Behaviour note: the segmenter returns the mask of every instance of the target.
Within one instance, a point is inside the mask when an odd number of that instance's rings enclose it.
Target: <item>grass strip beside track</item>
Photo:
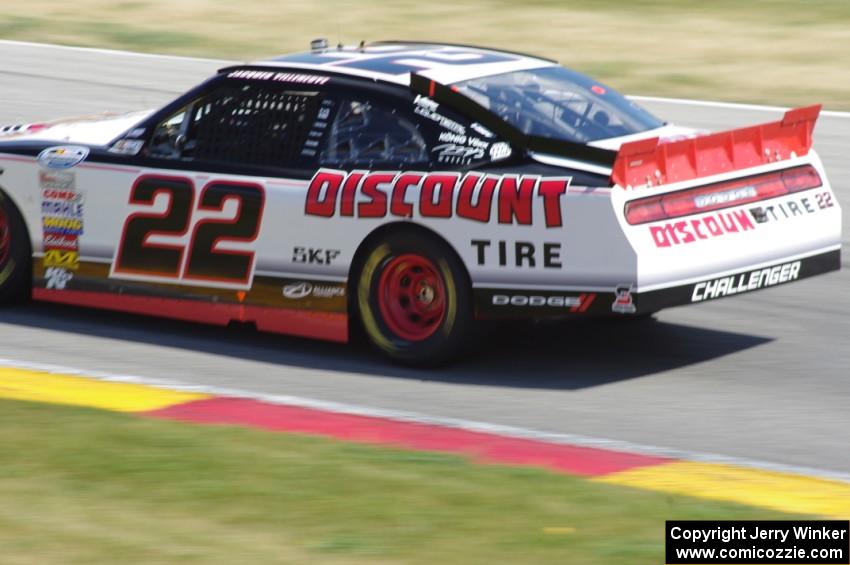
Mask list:
[[[322,37],[351,44],[382,39],[406,39],[478,44],[548,56],[632,94],[637,94],[789,105],[823,102],[830,109],[850,109],[850,88],[846,56],[850,49],[850,4],[847,0],[713,0],[709,2],[684,2],[673,0],[536,0],[524,3],[505,0],[431,1],[404,0],[361,2],[346,0],[324,0],[313,2],[246,0],[232,4],[209,0],[172,0],[122,1],[78,0],[71,4],[58,0],[5,2],[0,28],[0,38],[139,51],[241,59],[251,59],[306,49],[311,38]]]
[[[232,426],[202,426],[143,418],[78,407],[0,399],[0,553],[3,563],[221,562],[340,563],[404,562],[409,563],[662,563],[664,519],[787,519],[791,515],[733,504],[592,482],[586,479],[529,468],[471,464],[461,457],[359,445],[321,438],[275,433]]]

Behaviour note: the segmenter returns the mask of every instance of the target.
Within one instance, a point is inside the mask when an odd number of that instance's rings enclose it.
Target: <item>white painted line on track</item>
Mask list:
[[[626,95],[630,99],[640,101],[655,102],[694,106],[734,109],[775,112],[784,112],[792,108],[788,107],[737,103],[686,99],[682,99],[636,95]],[[826,110],[821,110],[821,116],[843,118],[850,118],[850,112]]]
[[[84,47],[13,40],[0,40],[0,45],[14,45],[30,47],[54,49],[135,57],[218,63],[224,66],[241,63],[238,61],[185,56],[147,53],[113,49]],[[789,107],[727,102],[672,98],[641,95],[628,95],[627,97],[633,100],[695,106],[759,111],[778,112],[788,111]],[[850,118],[850,112],[842,111],[825,110],[820,113],[824,116],[842,118]]]
[[[13,40],[0,40],[0,45],[18,46],[50,49],[65,50],[76,52],[89,53],[93,53],[134,57],[173,60],[192,61],[216,63],[227,65],[238,63],[238,61],[164,54],[148,53],[122,50],[64,45]]]
[[[625,452],[698,462],[731,465],[769,471],[794,474],[850,483],[850,474],[814,468],[767,462],[744,458],[676,449],[612,439],[573,434],[548,432],[526,428],[455,418],[434,416],[408,411],[384,409],[290,395],[267,394],[232,388],[192,384],[170,379],[118,374],[4,358],[0,358],[0,367],[38,371],[115,382],[138,384],[180,391],[239,398],[246,398],[271,403],[355,415],[434,425],[470,431],[552,443]]]

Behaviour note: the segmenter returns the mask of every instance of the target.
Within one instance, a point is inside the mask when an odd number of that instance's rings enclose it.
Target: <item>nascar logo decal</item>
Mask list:
[[[89,148],[78,146],[58,146],[47,148],[40,152],[37,158],[38,163],[43,167],[49,169],[69,169],[81,163],[89,154]]]
[[[341,216],[346,217],[381,218],[390,215],[405,218],[412,217],[415,209],[422,218],[449,218],[455,216],[488,224],[494,215],[498,224],[517,225],[533,225],[534,202],[542,201],[545,226],[551,228],[562,227],[561,197],[566,193],[571,179],[567,177],[541,177],[534,175],[496,175],[471,172],[464,175],[456,172],[387,172],[345,171],[322,169],[314,176],[309,185],[305,208],[306,215],[326,217]],[[418,197],[412,203],[405,198],[411,189],[418,189]]]

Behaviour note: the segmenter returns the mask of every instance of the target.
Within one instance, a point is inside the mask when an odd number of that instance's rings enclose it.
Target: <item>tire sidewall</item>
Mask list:
[[[25,299],[30,286],[30,258],[29,241],[22,218],[14,205],[4,193],[0,190],[0,207],[5,215],[10,235],[10,250],[0,266],[0,304]]]
[[[429,237],[418,234],[404,234],[398,233],[389,236],[370,248],[366,254],[357,279],[357,305],[362,326],[371,343],[383,353],[395,360],[403,363],[423,365],[432,365],[444,362],[458,351],[471,321],[471,305],[469,283],[465,270],[453,250]],[[442,322],[432,336],[420,341],[408,341],[395,335],[383,319],[378,304],[379,283],[383,270],[392,259],[405,254],[419,255],[432,263],[442,280],[445,290],[446,311]]]

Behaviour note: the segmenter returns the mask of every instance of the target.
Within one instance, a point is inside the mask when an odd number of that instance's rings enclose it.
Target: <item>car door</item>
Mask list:
[[[344,294],[328,288],[331,301],[294,300],[281,290],[293,282],[281,268],[280,255],[292,253],[289,216],[303,208],[304,183],[315,170],[316,137],[322,135],[323,93],[316,89],[264,81],[225,78],[146,125],[140,148],[126,139],[115,142],[116,151],[136,154],[123,160],[123,166],[102,166],[90,204],[100,212],[91,222],[87,250],[98,259],[95,270],[74,274],[68,289],[94,292],[85,299],[94,305],[132,311],[156,312],[173,317],[222,323],[232,320],[250,321],[271,330],[288,332],[299,326],[298,320],[275,326],[278,309],[344,311]]]

